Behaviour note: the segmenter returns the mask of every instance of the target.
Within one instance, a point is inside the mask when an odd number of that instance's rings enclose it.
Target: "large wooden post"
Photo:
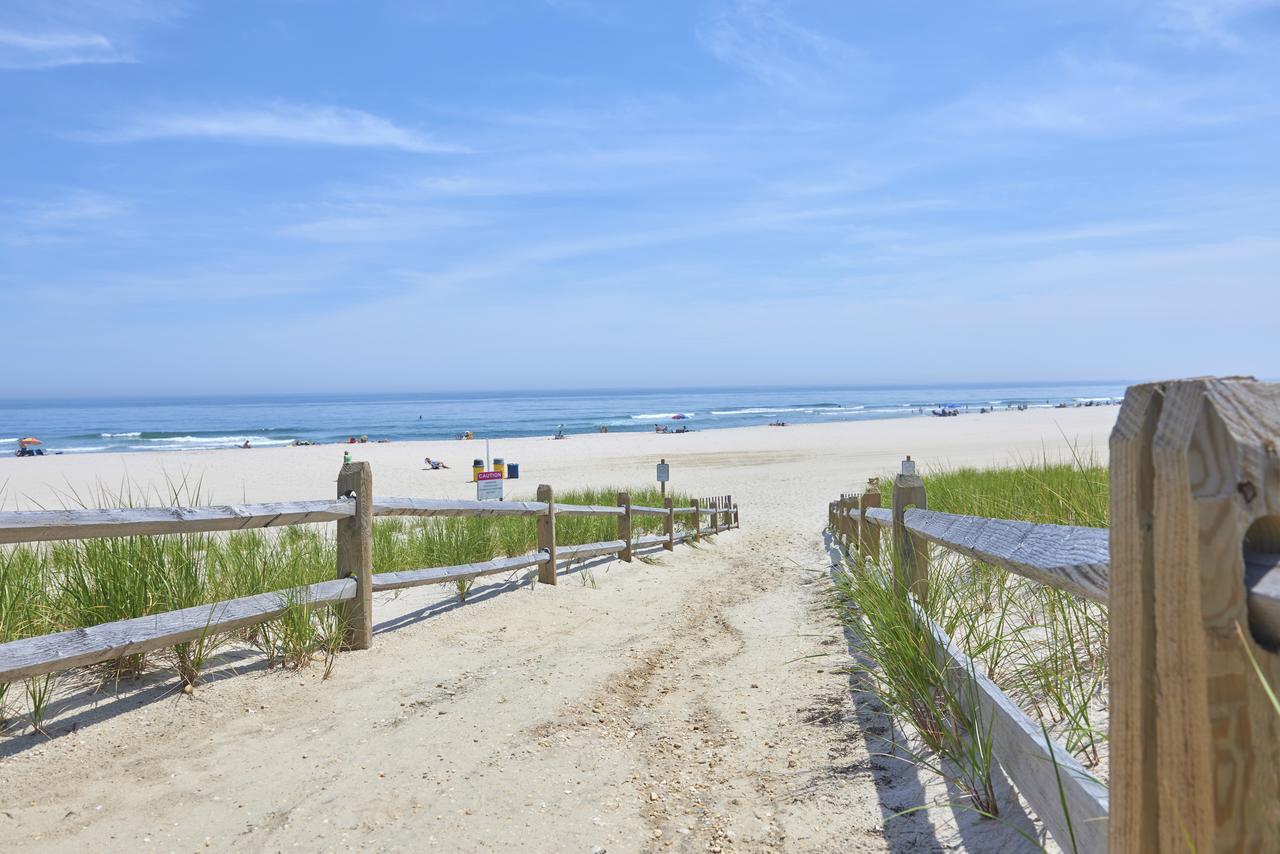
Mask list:
[[[1111,629],[1111,852],[1222,852],[1274,850],[1280,829],[1280,715],[1267,699],[1266,687],[1280,691],[1280,655],[1261,621],[1251,629],[1247,590],[1280,551],[1280,386],[1247,379],[1197,379],[1130,387],[1112,436],[1109,614]],[[1255,673],[1250,653],[1263,673]]]
[[[710,526],[716,535],[720,532],[720,497],[712,497],[710,500],[710,507],[711,511],[710,520]]]
[[[362,461],[342,464],[337,481],[337,497],[354,500],[355,514],[336,522],[336,573],[338,578],[355,578],[357,586],[357,597],[344,603],[345,623],[344,647],[353,651],[371,648],[373,632],[372,601],[372,578],[373,570],[372,547],[372,474],[369,462]]]
[[[673,551],[675,546],[674,537],[674,520],[673,499],[670,497],[664,497],[664,506],[667,511],[664,521],[664,533],[666,536],[666,541],[663,545],[664,550]]]
[[[617,505],[624,508],[624,512],[617,516],[617,538],[625,542],[625,546],[619,554],[621,561],[632,562],[632,518],[629,495],[627,492],[618,492],[617,497]]]
[[[851,496],[843,495],[839,506],[841,515],[840,520],[841,537],[846,553],[850,551],[855,532],[855,525],[852,514],[853,500]]]
[[[911,592],[922,605],[927,602],[929,563],[928,542],[907,531],[903,520],[907,507],[928,508],[923,479],[917,474],[915,464],[908,455],[902,463],[901,470],[895,479],[892,504],[895,575],[907,590]]]
[[[691,499],[691,510],[692,522],[691,539],[696,542],[701,540],[701,517],[698,499]]]
[[[881,507],[881,494],[878,487],[879,478],[869,478],[863,492],[858,498],[858,521],[857,525],[858,549],[863,559],[878,563],[880,556],[881,532],[878,524],[867,519],[867,509]]]
[[[544,484],[537,488],[536,497],[538,501],[548,504],[548,513],[537,517],[537,548],[547,553],[549,558],[539,564],[538,575],[538,583],[553,585],[557,583],[556,569],[557,565],[555,512],[554,492],[551,486]]]

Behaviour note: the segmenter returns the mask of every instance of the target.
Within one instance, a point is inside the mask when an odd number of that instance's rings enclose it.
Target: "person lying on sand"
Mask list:
[[[424,463],[432,470],[448,469],[450,467],[441,461],[434,460],[428,456],[424,458]]]

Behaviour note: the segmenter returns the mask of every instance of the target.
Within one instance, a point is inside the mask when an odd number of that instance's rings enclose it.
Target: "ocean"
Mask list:
[[[349,394],[158,398],[116,398],[0,401],[0,454],[17,450],[20,437],[37,436],[47,453],[84,453],[233,448],[247,441],[256,448],[301,442],[330,443],[367,435],[369,441],[455,438],[467,430],[478,438],[548,435],[562,428],[567,433],[653,430],[655,425],[700,430],[768,424],[775,421],[806,423],[928,416],[946,405],[974,414],[984,407],[1042,407],[1109,404],[1120,401],[1126,384],[1113,382],[1070,383],[758,388],[732,388],[389,394]]]

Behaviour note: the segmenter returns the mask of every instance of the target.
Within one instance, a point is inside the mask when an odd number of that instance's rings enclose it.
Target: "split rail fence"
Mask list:
[[[860,495],[846,494],[829,507],[829,530],[849,553],[879,561],[882,530],[891,533],[893,576],[935,638],[937,655],[953,677],[970,680],[976,719],[989,728],[993,755],[1063,850],[1085,852],[1222,852],[1275,850],[1280,844],[1280,709],[1275,705],[1280,671],[1280,385],[1235,378],[1183,380],[1130,387],[1110,440],[1111,529],[1097,529],[965,516],[929,511],[924,484],[909,456],[893,485],[891,507],[885,508],[875,480]],[[1102,785],[1011,701],[924,613],[929,587],[930,543],[1108,606],[1110,644],[1110,789]]]
[[[373,593],[425,585],[452,582],[537,567],[539,583],[555,585],[557,563],[614,554],[628,563],[636,550],[659,547],[672,551],[676,545],[738,527],[738,508],[729,495],[693,500],[688,507],[675,507],[669,497],[662,508],[633,505],[627,493],[618,493],[616,506],[556,504],[551,485],[538,486],[536,501],[508,502],[373,497],[372,471],[366,461],[342,465],[335,500],[209,506],[0,512],[0,545],[129,536],[233,531],[336,522],[336,579],[173,611],[0,643],[0,684],[156,650],[211,635],[236,631],[273,620],[292,607],[340,606],[346,613],[346,649],[368,649],[373,643]],[[372,519],[384,516],[449,517],[519,516],[536,518],[537,549],[527,554],[470,564],[380,573],[373,571]],[[605,515],[617,518],[617,540],[580,545],[556,545],[556,517],[574,515]],[[665,518],[664,534],[632,536],[632,519],[639,514]],[[692,517],[684,532],[676,535],[676,516]]]

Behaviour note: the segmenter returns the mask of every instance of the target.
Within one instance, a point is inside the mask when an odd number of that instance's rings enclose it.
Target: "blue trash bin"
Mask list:
[[[506,463],[506,479],[519,479],[519,463]]]

